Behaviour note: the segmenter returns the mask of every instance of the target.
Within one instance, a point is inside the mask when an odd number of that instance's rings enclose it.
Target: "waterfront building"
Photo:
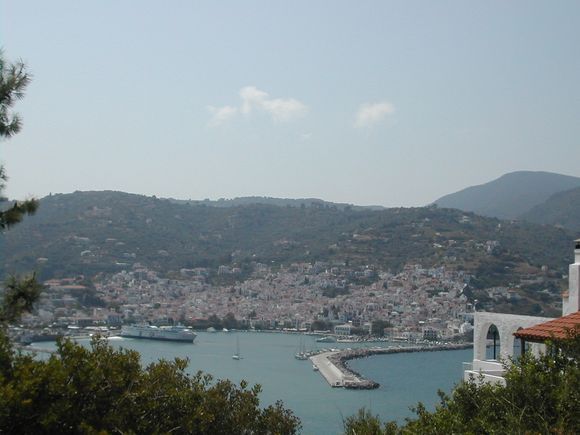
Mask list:
[[[347,336],[352,334],[352,330],[353,326],[350,322],[346,324],[340,325],[336,325],[334,328],[334,332],[336,335]]]

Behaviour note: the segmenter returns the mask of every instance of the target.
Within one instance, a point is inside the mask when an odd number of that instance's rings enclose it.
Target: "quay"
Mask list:
[[[341,354],[346,351],[329,351],[310,357],[310,359],[313,364],[332,387],[341,387],[351,389],[371,389],[378,388],[379,384],[373,381],[367,380],[360,375],[350,370],[340,363]]]
[[[310,361],[317,367],[320,374],[324,377],[331,387],[341,387],[349,389],[374,389],[380,386],[377,382],[366,379],[361,375],[348,367],[346,362],[352,359],[362,358],[375,355],[416,352],[422,352],[465,349],[472,347],[472,344],[460,343],[462,344],[449,344],[433,346],[416,346],[380,348],[362,348],[356,349],[334,350],[315,355],[310,357]]]

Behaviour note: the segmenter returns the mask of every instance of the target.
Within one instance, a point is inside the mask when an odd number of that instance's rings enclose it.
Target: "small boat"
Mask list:
[[[239,341],[239,337],[236,337],[236,352],[232,355],[232,359],[235,360],[241,360],[242,358],[240,351]]]
[[[317,365],[315,364],[313,364],[313,370],[315,371],[319,371],[319,369]]]

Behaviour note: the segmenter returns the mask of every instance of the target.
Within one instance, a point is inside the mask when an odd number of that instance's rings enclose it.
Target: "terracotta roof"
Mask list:
[[[580,328],[580,311],[577,312],[527,328],[521,329],[514,333],[515,337],[530,341],[544,341],[548,339],[566,339],[568,336],[568,331],[576,328]]]

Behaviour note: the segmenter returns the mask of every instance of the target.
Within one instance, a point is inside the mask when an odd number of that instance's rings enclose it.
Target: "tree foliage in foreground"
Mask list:
[[[300,429],[299,420],[279,402],[264,409],[259,406],[259,385],[249,388],[244,381],[238,386],[226,380],[213,381],[211,376],[200,372],[193,376],[186,373],[187,360],[182,359],[164,360],[142,367],[138,352],[130,350],[115,350],[103,340],[94,339],[89,349],[66,340],[59,341],[57,352],[45,361],[14,353],[3,335],[0,342],[0,433],[20,434],[29,433],[91,434],[102,433],[147,434],[173,433],[178,434],[294,434]]]
[[[578,409],[580,402],[580,327],[570,333],[569,340],[550,345],[547,353],[536,358],[528,353],[510,366],[505,376],[506,386],[479,383],[475,380],[460,383],[449,396],[439,391],[440,401],[434,412],[427,411],[424,405],[420,404],[415,408],[416,418],[407,420],[406,425],[400,426],[393,422],[382,423],[378,417],[363,409],[357,415],[347,418],[344,423],[344,430],[347,435],[445,434],[580,434],[580,413]]]
[[[19,61],[11,64],[6,61],[0,49],[0,140],[10,138],[21,130],[21,120],[18,114],[13,112],[12,107],[19,100],[23,98],[25,90],[30,81],[30,76],[23,62]],[[38,204],[36,200],[26,200],[24,201],[16,201],[9,207],[3,207],[0,210],[0,230],[4,229],[21,221],[24,215],[33,213],[36,211]],[[7,177],[4,167],[0,164],[0,203],[6,201],[1,195],[4,188]]]

